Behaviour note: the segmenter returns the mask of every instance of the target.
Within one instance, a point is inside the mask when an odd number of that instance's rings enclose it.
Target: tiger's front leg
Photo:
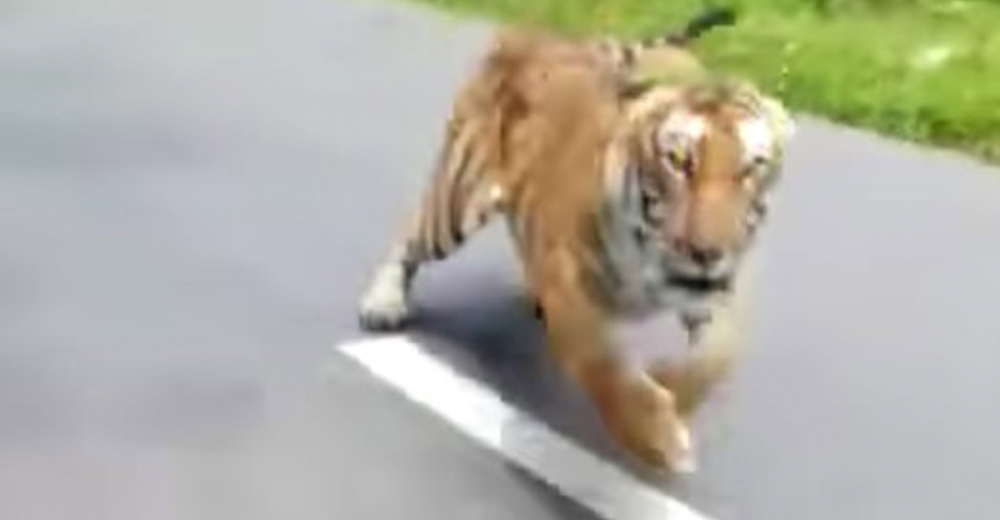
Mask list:
[[[568,281],[556,281],[540,294],[540,305],[544,313],[547,338],[551,352],[557,364],[571,380],[581,388],[593,404],[606,430],[616,443],[637,458],[654,467],[680,473],[692,472],[695,466],[688,426],[677,413],[675,398],[670,391],[656,383],[649,375],[630,366],[618,357],[607,342],[602,313],[575,284]]]

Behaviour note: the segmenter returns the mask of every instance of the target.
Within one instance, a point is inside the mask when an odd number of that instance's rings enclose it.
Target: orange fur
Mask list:
[[[406,318],[409,281],[423,262],[445,258],[495,214],[506,215],[528,288],[542,308],[550,352],[563,370],[590,397],[609,433],[620,445],[653,466],[680,469],[689,464],[688,419],[712,385],[728,372],[739,336],[739,315],[729,296],[738,296],[740,284],[709,302],[711,319],[688,320],[696,354],[684,365],[662,363],[637,371],[624,360],[609,340],[609,326],[622,309],[608,289],[608,262],[602,218],[610,184],[623,179],[630,165],[640,169],[639,179],[675,194],[678,202],[667,205],[665,222],[652,228],[657,241],[682,244],[686,251],[734,250],[748,240],[742,221],[753,206],[758,181],[743,174],[745,149],[736,124],[752,110],[731,92],[700,86],[655,87],[632,92],[626,75],[590,44],[533,31],[509,28],[498,35],[480,67],[456,96],[437,170],[416,217],[377,274],[362,306],[362,319],[369,328],[393,328]],[[693,166],[686,179],[662,166],[671,151],[662,149],[655,136],[666,119],[682,109],[704,120],[704,131],[691,154]],[[675,49],[659,58],[689,66],[697,60]]]

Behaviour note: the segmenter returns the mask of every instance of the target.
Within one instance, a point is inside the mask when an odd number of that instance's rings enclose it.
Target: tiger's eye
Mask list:
[[[681,168],[685,165],[685,161],[686,157],[682,150],[675,148],[667,151],[667,157],[671,164],[677,168]]]
[[[667,169],[678,176],[684,177],[690,174],[691,166],[691,158],[681,149],[675,148],[666,152]]]

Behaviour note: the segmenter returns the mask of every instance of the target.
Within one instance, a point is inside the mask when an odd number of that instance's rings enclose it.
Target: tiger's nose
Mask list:
[[[721,248],[709,246],[699,246],[689,248],[689,254],[692,260],[702,266],[710,266],[720,261],[724,254]]]

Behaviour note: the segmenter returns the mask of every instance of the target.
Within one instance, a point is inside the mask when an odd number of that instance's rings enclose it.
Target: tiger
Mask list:
[[[796,127],[785,106],[748,82],[717,75],[693,74],[690,79],[667,82],[632,81],[644,53],[668,46],[676,53],[700,17],[678,36],[653,45],[595,43],[532,29],[506,28],[498,32],[479,67],[455,94],[433,175],[418,207],[375,270],[359,302],[359,322],[365,331],[384,332],[404,329],[412,317],[412,284],[420,267],[450,257],[497,216],[504,216],[530,298],[536,303],[551,358],[590,400],[609,437],[626,453],[655,469],[688,474],[698,467],[691,432],[692,417],[713,386],[729,373],[744,335],[748,279],[744,259],[752,249],[783,170],[783,153]],[[613,343],[613,327],[665,312],[678,318],[687,334],[688,352],[683,361],[661,359],[637,364]]]

